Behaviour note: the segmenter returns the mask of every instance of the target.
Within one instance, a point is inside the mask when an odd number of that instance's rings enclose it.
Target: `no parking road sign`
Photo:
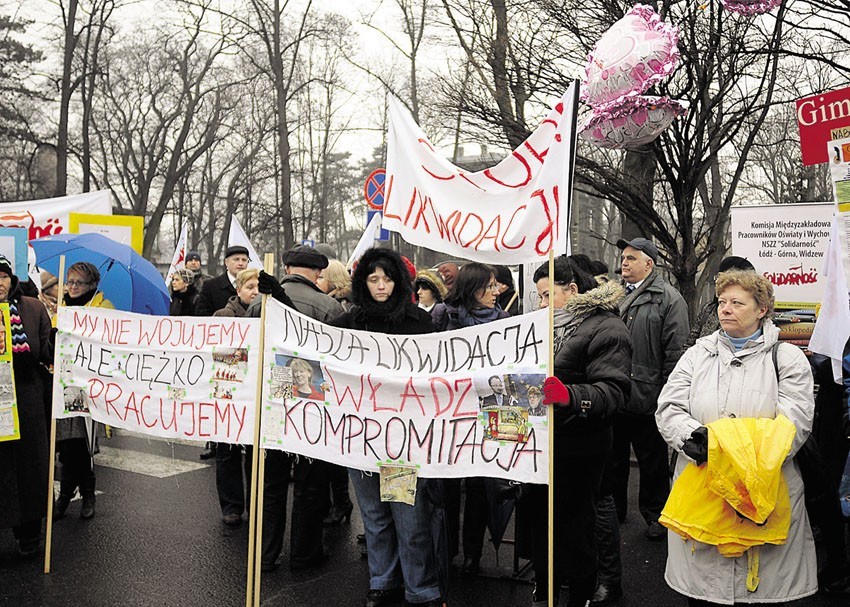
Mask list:
[[[386,173],[385,169],[379,168],[370,173],[365,182],[364,189],[364,196],[369,208],[379,211],[383,209],[385,195],[384,188]]]

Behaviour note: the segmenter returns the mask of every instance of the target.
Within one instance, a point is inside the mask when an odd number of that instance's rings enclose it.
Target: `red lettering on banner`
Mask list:
[[[391,199],[391,195],[394,181],[394,175],[389,175],[387,183],[387,189],[384,202],[383,214],[385,218],[390,218],[394,219],[401,220],[400,216],[389,212],[389,204]]]
[[[397,409],[390,407],[381,407],[378,405],[377,392],[383,384],[381,383],[373,384],[371,374],[367,374],[366,381],[368,384],[371,391],[367,400],[371,401],[373,411],[390,411],[397,412]]]
[[[453,173],[446,176],[441,176],[430,170],[424,165],[419,166],[429,175],[434,178],[438,180],[444,181],[453,179],[456,175]],[[423,144],[428,148],[430,152],[434,153],[434,149],[427,140],[420,138],[417,141],[418,143]]]
[[[450,409],[453,403],[454,397],[450,382],[444,378],[440,377],[433,377],[429,379],[432,396],[434,401],[435,417],[438,417]],[[440,405],[441,399],[437,392],[438,384],[445,388],[448,398],[448,402],[442,409]]]
[[[484,221],[480,216],[474,213],[469,213],[464,219],[460,229],[460,233],[455,235],[457,241],[463,248],[467,248],[480,237],[484,227]],[[468,223],[471,218],[475,218],[479,224],[478,231],[474,237],[464,244],[461,239]]]
[[[514,189],[522,187],[528,184],[532,178],[532,172],[529,164],[522,154],[515,150],[512,154],[513,157],[519,160],[526,173],[525,179],[521,183],[515,184],[508,184],[495,177],[490,169],[486,169],[483,174],[492,181],[498,184],[508,188]]]
[[[814,269],[808,272],[803,271],[803,264],[788,268],[789,272],[773,272],[771,273],[765,272],[764,275],[771,283],[778,286],[787,285],[795,286],[809,284],[817,282],[818,272]]]
[[[537,190],[533,192],[532,197],[536,197],[541,201],[546,218],[546,226],[543,231],[539,234],[535,244],[535,251],[542,256],[547,254],[552,247],[555,236],[553,236],[553,224],[557,225],[557,220],[560,214],[560,209],[558,191],[558,186],[553,187],[553,197],[552,201],[555,207],[555,220],[553,220],[549,201],[547,199],[543,190]],[[541,248],[541,244],[548,236],[548,246]]]
[[[418,393],[413,383],[414,379],[412,376],[408,380],[405,386],[404,391],[401,396],[402,400],[398,411],[403,412],[409,398],[410,399],[415,400],[422,414],[425,415],[425,410],[422,404],[423,396]]]
[[[343,384],[342,394],[337,390],[336,379],[327,367],[325,370],[329,379],[331,380],[331,385],[334,392],[335,399],[340,406],[344,406],[348,400],[358,413],[362,403],[364,388],[364,378],[360,375],[359,382],[359,393],[355,395],[350,385]]]
[[[487,240],[493,240],[493,246],[496,251],[499,251],[499,240],[501,225],[501,215],[497,215],[491,222],[475,246],[475,250],[478,250],[482,243]],[[491,236],[491,230],[495,227],[495,234]]]
[[[505,236],[509,233],[514,220],[516,216],[520,211],[524,211],[527,207],[527,205],[523,205],[514,210],[514,211],[501,239],[501,243],[503,247],[510,250],[514,250],[519,248],[523,246],[526,240],[526,236],[523,236],[519,243],[515,246],[508,245],[505,241]]]
[[[469,394],[473,384],[471,378],[461,378],[454,381],[454,388],[456,392],[459,390],[460,386],[465,386],[458,400],[453,413],[453,418],[472,416],[476,416],[477,418],[478,411],[476,399],[473,399],[473,408],[470,410],[462,411],[461,408],[465,401],[467,394]]]

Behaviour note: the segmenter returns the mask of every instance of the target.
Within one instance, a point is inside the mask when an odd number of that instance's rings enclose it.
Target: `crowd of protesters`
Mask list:
[[[378,475],[269,450],[265,466],[261,569],[268,573],[280,566],[284,551],[292,569],[320,569],[327,557],[322,528],[349,522],[356,504],[365,532],[362,538],[370,576],[366,607],[409,605],[439,606],[450,603],[449,572],[454,565],[466,576],[480,573],[489,501],[509,493],[517,499],[516,534],[526,534],[535,583],[529,604],[546,606],[549,590],[570,607],[614,605],[629,596],[622,584],[619,526],[627,518],[627,489],[633,454],[640,478],[637,502],[646,541],[667,541],[666,582],[690,605],[791,602],[819,591],[831,596],[850,598],[850,569],[837,488],[848,449],[847,390],[829,381],[829,362],[780,341],[773,322],[773,287],[746,259],[727,257],[715,279],[715,298],[689,320],[688,305],[659,269],[660,251],[649,239],[620,240],[620,278],[614,281],[605,265],[582,255],[557,257],[552,276],[548,264],[540,265],[526,289],[536,291],[540,307],[554,307],[554,370],[541,387],[528,389],[528,404],[537,415],[551,408],[554,422],[554,529],[548,529],[548,488],[485,478],[443,479],[417,478],[414,504],[382,501]],[[246,247],[228,246],[221,275],[204,275],[199,254],[193,251],[171,279],[171,315],[258,317],[263,293],[316,320],[339,327],[391,334],[415,334],[456,330],[521,314],[521,295],[509,267],[451,261],[420,270],[393,249],[369,248],[351,271],[326,249],[301,245],[283,254],[283,279],[249,267]],[[0,256],[0,301],[9,303],[21,440],[0,443],[0,528],[13,528],[22,558],[38,554],[47,493],[48,435],[57,279],[44,275],[41,292],[28,295],[6,259]],[[90,520],[95,514],[93,454],[106,429],[76,418],[63,421],[57,449],[63,469],[53,519],[62,520],[78,490],[82,498],[80,517]],[[201,458],[214,458],[222,524],[233,527],[243,524],[250,481],[250,445],[208,444]],[[73,264],[65,277],[64,305],[112,307],[98,288],[99,272],[92,264]],[[298,394],[312,398],[311,366],[295,358],[290,365]],[[489,380],[493,406],[520,406],[498,375]],[[289,550],[283,548],[289,484],[294,483]],[[549,579],[549,534],[554,534],[553,579]],[[819,568],[813,527],[824,546]],[[758,483],[739,470],[758,470]],[[821,387],[815,400],[813,369]],[[771,534],[785,530],[781,543]],[[727,497],[715,506],[717,492]]]

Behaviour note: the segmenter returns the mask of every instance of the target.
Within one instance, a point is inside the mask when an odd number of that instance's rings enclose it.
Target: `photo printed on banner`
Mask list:
[[[275,401],[286,399],[303,399],[323,402],[326,400],[325,393],[328,387],[321,369],[317,361],[287,355],[275,354],[275,364],[272,368],[271,398]]]
[[[490,376],[485,382],[476,379],[475,388],[478,394],[485,439],[506,442],[516,442],[523,443],[527,441],[530,427],[529,418],[545,416],[545,407],[541,404],[542,396],[542,384],[546,377],[542,374],[502,374]]]
[[[65,413],[89,413],[89,406],[87,400],[86,389],[78,386],[65,386],[63,391],[65,408]]]

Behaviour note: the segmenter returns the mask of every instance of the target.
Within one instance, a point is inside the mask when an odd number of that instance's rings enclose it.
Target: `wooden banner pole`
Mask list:
[[[265,333],[264,329],[266,312],[267,295],[263,294],[262,299],[258,375],[255,399],[254,437],[252,455],[252,471],[248,502],[249,507],[248,562],[246,597],[246,607],[252,607],[260,604],[260,569],[257,565],[258,557],[261,553],[262,543],[262,513],[264,477],[264,460],[265,450],[259,449],[261,432],[260,424],[262,407],[263,375],[263,363]],[[274,271],[274,254],[266,253],[264,259],[264,270],[272,275]]]
[[[49,442],[49,470],[45,543],[44,566],[44,574],[51,573],[51,563],[54,496],[55,468],[57,422],[53,410],[53,400],[51,397],[51,422]],[[60,256],[57,292],[57,315],[63,303],[65,263],[65,255]],[[59,350],[58,343],[54,343],[54,351],[53,380],[54,386],[59,380]],[[58,342],[58,332],[55,340]]]
[[[548,558],[547,566],[548,586],[548,603],[550,607],[555,607],[554,598],[554,485],[554,404],[548,408],[548,448],[549,452],[548,461]],[[553,293],[555,287],[554,264],[554,250],[550,248],[548,263],[549,304],[548,308],[549,332],[550,341],[548,363],[548,376],[554,376],[554,316]]]

